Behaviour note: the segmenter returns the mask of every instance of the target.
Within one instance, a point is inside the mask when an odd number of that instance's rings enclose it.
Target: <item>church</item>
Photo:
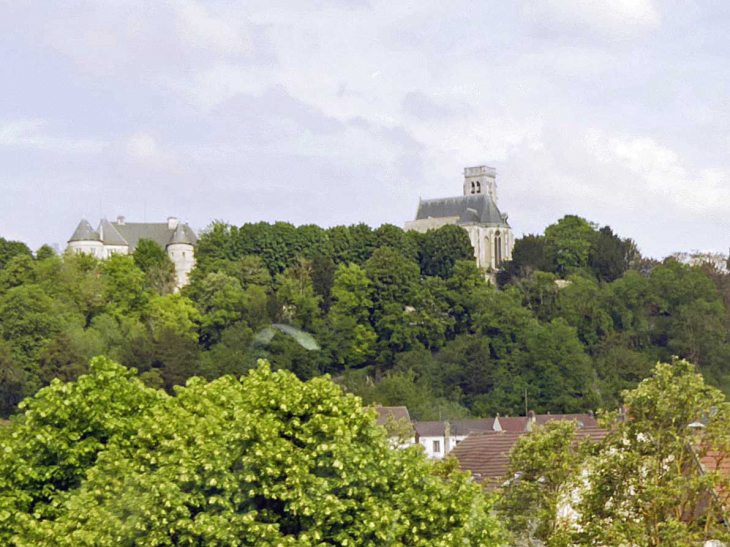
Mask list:
[[[420,198],[415,220],[406,222],[405,229],[423,232],[449,224],[455,224],[464,228],[469,235],[475,254],[477,264],[486,271],[495,272],[503,261],[511,260],[514,243],[514,237],[506,213],[501,213],[498,207],[496,176],[496,169],[486,166],[464,168],[463,196],[422,200]]]
[[[175,268],[177,289],[187,284],[189,275],[195,264],[195,249],[197,238],[193,230],[186,224],[180,223],[176,217],[169,217],[166,223],[127,223],[124,216],[120,216],[115,223],[103,218],[95,231],[87,220],[83,218],[68,242],[68,251],[89,254],[101,259],[107,258],[114,254],[132,254],[142,238],[154,241],[165,249]]]

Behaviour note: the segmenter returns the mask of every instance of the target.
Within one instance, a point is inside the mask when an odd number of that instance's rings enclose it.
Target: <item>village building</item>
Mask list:
[[[463,195],[455,197],[419,200],[416,216],[414,220],[406,222],[405,229],[425,232],[451,224],[458,225],[467,231],[473,247],[477,264],[486,271],[496,271],[503,261],[511,260],[514,246],[514,236],[508,221],[508,215],[500,211],[498,205],[496,169],[486,166],[464,168]]]
[[[177,290],[188,283],[189,275],[195,264],[195,248],[197,241],[195,233],[187,224],[181,223],[174,217],[169,217],[165,223],[127,223],[124,216],[119,216],[116,222],[111,222],[106,219],[101,220],[97,229],[93,229],[88,220],[82,219],[68,242],[67,250],[77,253],[85,253],[101,259],[108,258],[114,254],[133,254],[140,240],[147,239],[155,242],[166,251],[175,268]]]
[[[525,433],[533,430],[535,426],[543,425],[550,421],[575,421],[579,429],[586,428],[594,428],[598,425],[594,416],[590,414],[546,414],[538,415],[531,411],[528,416],[508,417],[500,417],[479,419],[444,421],[415,421],[413,425],[416,435],[416,442],[422,445],[428,458],[443,459],[461,442],[472,434],[487,432]]]
[[[503,486],[508,479],[507,474],[509,466],[509,455],[516,442],[524,435],[529,435],[531,431],[495,431],[474,433],[453,449],[452,456],[459,461],[459,468],[463,471],[469,471],[476,482],[480,483],[490,490],[494,490]],[[592,426],[576,428],[576,439],[579,443],[585,439],[598,443],[608,434],[607,430]]]

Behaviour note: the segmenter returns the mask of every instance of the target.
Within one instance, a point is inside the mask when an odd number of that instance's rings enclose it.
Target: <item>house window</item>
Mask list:
[[[433,443],[433,452],[436,453],[440,453],[441,451],[440,440],[434,440]]]

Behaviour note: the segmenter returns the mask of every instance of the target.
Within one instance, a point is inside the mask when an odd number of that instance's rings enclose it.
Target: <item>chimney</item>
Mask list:
[[[125,217],[123,216],[118,216],[117,219],[117,224],[120,225],[125,225]]]
[[[178,223],[178,219],[175,217],[168,217],[167,221],[168,225],[168,229],[173,230],[177,229]]]
[[[450,422],[445,420],[444,425],[444,455],[448,454],[450,450],[450,439],[451,435],[450,426]]]
[[[534,411],[530,410],[528,413],[528,418],[524,431],[530,432],[533,431],[534,427],[536,423],[536,416]]]

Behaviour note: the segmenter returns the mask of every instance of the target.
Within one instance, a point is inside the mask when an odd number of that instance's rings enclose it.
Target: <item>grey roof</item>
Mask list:
[[[179,224],[177,228],[174,231],[170,239],[169,244],[182,243],[194,245],[196,240],[196,237],[192,230],[185,224]]]
[[[87,220],[82,219],[75,231],[69,240],[69,242],[82,241],[100,241],[101,239],[99,235],[91,226]]]
[[[167,222],[161,223],[127,223],[121,224],[117,222],[110,223],[125,240],[129,244],[130,252],[133,252],[141,239],[147,239],[157,242],[163,249],[172,242],[175,230],[170,229]],[[195,245],[197,238],[192,230],[186,225],[182,225],[184,227],[186,242]]]
[[[493,431],[494,422],[494,418],[485,418],[483,419],[478,419],[456,420],[450,422],[451,430],[451,435],[467,435],[472,432]]]
[[[432,436],[443,437],[445,434],[445,426],[444,422],[438,421],[418,421],[414,423],[414,428],[419,437],[434,437]]]
[[[458,217],[457,224],[478,224],[492,226],[500,226],[509,227],[506,217],[502,215],[496,205],[488,194],[477,194],[472,195],[425,200],[420,200],[416,220],[422,220],[432,218]]]
[[[100,224],[99,230],[98,231],[104,244],[107,245],[128,245],[127,241],[123,237],[118,231],[107,219],[103,219]]]
[[[384,407],[379,405],[374,408],[378,414],[377,425],[385,425],[387,422],[389,417],[392,417],[395,421],[399,421],[403,420],[410,423],[410,416],[406,406],[391,407]]]

